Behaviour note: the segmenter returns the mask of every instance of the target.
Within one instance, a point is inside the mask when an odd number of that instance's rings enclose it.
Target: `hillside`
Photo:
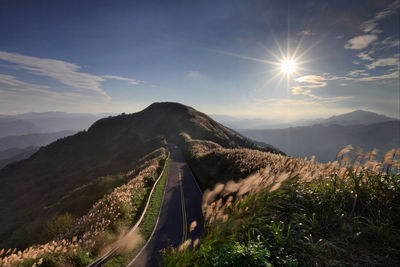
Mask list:
[[[100,196],[86,199],[63,198],[74,191],[92,182],[102,176],[129,171],[135,167],[142,157],[161,147],[165,147],[166,143],[178,141],[180,133],[184,132],[196,139],[203,139],[212,141],[224,147],[241,147],[252,148],[279,153],[279,151],[271,147],[261,147],[216,122],[205,115],[189,107],[175,103],[154,103],[141,112],[102,119],[93,124],[88,130],[59,140],[42,148],[28,159],[7,166],[0,171],[0,212],[2,216],[0,223],[0,247],[25,247],[35,242],[43,241],[43,230],[44,218],[48,218],[60,212],[68,212],[76,216],[81,216]]]
[[[364,125],[340,125],[336,124],[330,125],[318,125],[297,127],[293,127],[285,129],[263,130],[245,130],[241,131],[242,134],[255,140],[268,143],[278,147],[288,155],[296,157],[308,157],[315,156],[317,161],[326,162],[335,160],[338,148],[351,144],[355,147],[363,149],[363,151],[370,151],[375,148],[382,152],[377,157],[382,157],[384,152],[394,147],[399,147],[400,143],[400,121],[389,121]]]
[[[202,209],[205,220],[205,233],[199,242],[187,242],[177,249],[171,247],[164,251],[164,266],[398,266],[400,262],[400,246],[398,241],[400,237],[399,203],[400,199],[400,148],[388,151],[382,161],[375,161],[375,151],[359,154],[355,157],[349,157],[353,147],[347,146],[338,153],[338,161],[327,164],[247,149],[226,149],[212,142],[192,139],[182,136],[186,157],[190,159],[191,168],[199,179],[201,184],[213,189],[204,190]]]

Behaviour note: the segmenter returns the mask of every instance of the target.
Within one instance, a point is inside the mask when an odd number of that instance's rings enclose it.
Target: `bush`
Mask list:
[[[54,237],[61,234],[66,232],[67,230],[75,220],[75,217],[69,213],[64,213],[66,214],[57,215],[53,216],[50,220],[46,222],[45,226],[46,232],[49,237]]]

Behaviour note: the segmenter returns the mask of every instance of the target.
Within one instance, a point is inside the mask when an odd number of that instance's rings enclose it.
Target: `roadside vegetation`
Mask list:
[[[167,155],[166,149],[160,148],[147,156],[140,161],[143,163],[133,170],[116,176],[116,181],[122,180],[127,182],[115,188],[109,193],[95,203],[85,215],[76,219],[67,213],[54,217],[49,223],[48,228],[57,236],[51,241],[41,245],[36,245],[29,247],[23,251],[11,250],[0,250],[0,266],[59,266],[63,265],[82,266],[86,266],[101,254],[106,252],[110,245],[116,241],[139,219],[141,212],[144,207],[146,198],[150,191],[153,185],[163,168]]]
[[[138,230],[139,234],[135,234],[134,238],[138,238],[140,243],[134,249],[123,251],[118,255],[112,259],[108,263],[107,261],[107,266],[112,267],[124,266],[136,255],[139,250],[145,243],[149,238],[155,226],[162,200],[162,198],[169,170],[170,159],[168,159],[165,166],[165,170],[161,178],[155,188],[150,200],[149,205],[141,223],[140,224]]]
[[[203,199],[203,212],[205,219],[204,233],[198,245],[184,250],[170,248],[164,252],[164,263],[168,266],[339,266],[347,265],[366,266],[400,266],[400,216],[400,177],[398,173],[400,165],[400,149],[387,152],[382,160],[375,160],[376,150],[368,153],[354,152],[352,146],[347,146],[338,153],[338,160],[332,163],[324,164],[267,153],[241,149],[225,149],[208,142],[193,140],[185,136],[185,154],[202,186],[213,184],[212,190],[206,190]],[[218,162],[231,162],[225,166],[234,179],[230,180],[224,175],[224,183],[215,183],[214,176],[220,175]],[[202,167],[194,166],[198,162]]]

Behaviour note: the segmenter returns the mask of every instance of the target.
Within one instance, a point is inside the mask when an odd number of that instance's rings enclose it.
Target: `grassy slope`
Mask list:
[[[167,159],[165,170],[162,177],[156,187],[150,200],[148,208],[141,224],[140,225],[140,232],[144,239],[143,243],[138,247],[131,251],[123,253],[117,256],[107,263],[107,266],[125,266],[134,256],[144,244],[150,236],[155,224],[161,204],[163,194],[169,170],[170,159]]]
[[[23,252],[21,257],[16,253],[9,256],[0,260],[0,266],[5,263],[6,258],[9,260],[13,258],[18,259],[16,265],[31,266],[42,257],[44,266],[59,266],[65,264],[69,266],[85,266],[90,263],[101,254],[104,253],[104,249],[118,239],[123,231],[129,228],[137,221],[146,201],[151,188],[164,166],[166,155],[165,149],[159,149],[143,158],[140,164],[136,169],[116,178],[111,176],[114,180],[123,176],[124,184],[116,188],[96,202],[87,214],[78,220],[73,220],[67,225],[62,225],[67,219],[57,220],[57,226],[64,226],[60,230],[60,235],[54,244],[49,243],[39,246],[34,246]],[[23,254],[26,260],[21,261]],[[158,185],[163,184],[164,178]],[[71,244],[76,246],[71,248]],[[33,257],[37,259],[27,259]],[[83,189],[78,192],[84,192]]]
[[[272,183],[261,190],[248,190],[246,194],[239,196],[240,188],[245,187],[243,182],[239,188],[239,192],[235,192],[234,183],[230,183],[231,191],[225,190],[228,186],[215,186],[212,194],[205,194],[206,198],[216,198],[209,201],[203,200],[203,212],[207,221],[202,239],[198,248],[179,252],[173,249],[166,251],[164,260],[167,266],[267,266],[271,265],[306,266],[325,265],[336,266],[349,264],[362,266],[369,265],[379,265],[394,266],[400,264],[400,246],[398,242],[400,235],[400,176],[383,173],[361,172],[350,172],[345,168],[338,168],[337,172],[325,179],[321,179],[317,176],[312,179],[300,179],[305,175],[309,175],[305,169],[283,183],[280,188],[271,192]],[[191,152],[191,159],[199,159],[219,156],[215,163],[231,159],[232,165],[228,167],[228,172],[241,169],[235,162],[234,151],[215,151],[208,149],[188,150],[193,147],[193,144],[186,144],[186,156]],[[203,179],[212,175],[219,175],[217,167],[209,160],[207,169],[192,165],[197,163],[192,160],[190,164],[196,175],[202,177],[203,185],[213,181]],[[248,160],[248,170],[242,170],[242,175],[257,164]],[[249,155],[247,159],[258,161],[257,157]],[[312,168],[313,164],[306,165],[301,168]],[[290,163],[283,166],[298,166]],[[328,173],[323,167],[322,172]],[[256,179],[263,179],[262,175]],[[273,171],[268,175],[273,175]]]

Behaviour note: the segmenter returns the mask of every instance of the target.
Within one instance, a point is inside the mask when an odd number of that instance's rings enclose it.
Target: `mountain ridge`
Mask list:
[[[308,119],[303,119],[291,122],[281,123],[277,120],[266,119],[258,118],[247,119],[243,118],[236,118],[231,116],[221,115],[209,115],[224,125],[228,126],[228,127],[240,130],[265,129],[282,129],[291,127],[310,126],[316,124],[329,124],[352,125],[366,125],[374,123],[399,120],[398,119],[375,113],[375,112],[360,110],[354,110],[354,111],[346,113],[331,116],[326,118]]]
[[[132,170],[142,157],[162,147],[166,147],[167,142],[173,142],[178,140],[179,136],[183,132],[197,139],[206,139],[228,148],[240,147],[257,149],[277,153],[283,153],[272,147],[263,147],[255,144],[246,138],[214,121],[204,114],[190,107],[177,103],[164,102],[153,104],[139,112],[131,114],[123,114],[98,120],[86,131],[79,132],[71,136],[62,138],[42,148],[27,159],[8,165],[0,170],[0,212],[3,216],[0,226],[0,240],[4,240],[0,245],[5,248],[11,244],[21,247],[30,245],[25,237],[20,245],[15,243],[17,239],[33,230],[39,233],[42,218],[49,217],[55,212],[45,208],[49,207],[69,192],[91,181],[97,177]],[[26,192],[22,196],[19,192]]]

